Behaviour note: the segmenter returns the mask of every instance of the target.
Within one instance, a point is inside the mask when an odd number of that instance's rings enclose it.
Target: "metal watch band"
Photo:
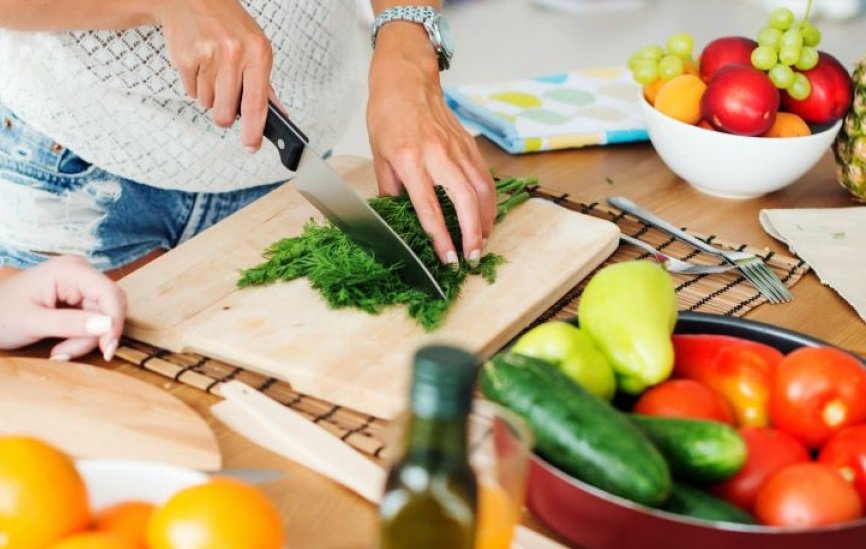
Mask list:
[[[384,25],[393,21],[408,21],[422,24],[429,19],[436,15],[436,11],[430,6],[399,6],[386,9],[377,16],[373,24],[371,36],[371,44],[375,48],[376,39],[379,29]]]

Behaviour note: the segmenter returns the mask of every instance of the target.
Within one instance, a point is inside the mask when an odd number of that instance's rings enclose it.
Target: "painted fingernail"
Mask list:
[[[454,269],[459,269],[459,261],[456,252],[452,250],[452,251],[447,252],[446,257],[446,263]]]
[[[50,356],[50,360],[63,362],[67,362],[71,360],[71,356],[68,354],[63,353],[59,353]]]
[[[258,150],[257,148],[250,146],[244,146],[245,150],[250,154],[255,154]]]
[[[85,323],[85,332],[91,335],[102,335],[108,333],[112,328],[113,322],[111,317],[104,315],[95,315],[88,318]]]
[[[477,268],[480,262],[481,253],[478,249],[471,251],[467,259],[468,262],[471,268]]]
[[[107,344],[105,349],[103,353],[103,357],[106,362],[111,361],[114,356],[116,350],[119,343],[115,340],[113,340]]]

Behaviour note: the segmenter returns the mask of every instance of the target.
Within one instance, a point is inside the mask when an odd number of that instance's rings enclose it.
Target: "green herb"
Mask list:
[[[407,243],[429,269],[444,291],[446,299],[437,299],[403,282],[393,267],[387,267],[375,261],[372,255],[349,239],[344,233],[329,223],[319,224],[312,220],[306,223],[300,236],[283,239],[271,245],[264,253],[266,261],[242,272],[237,286],[244,287],[269,284],[279,280],[289,281],[305,277],[332,308],[352,307],[376,315],[388,306],[405,305],[410,315],[426,330],[430,331],[439,326],[451,305],[458,297],[463,283],[469,275],[480,275],[490,283],[495,281],[497,267],[506,260],[497,254],[485,254],[473,270],[464,259],[457,268],[440,264],[431,240],[422,228],[408,196],[371,198],[370,204]],[[497,222],[506,215],[508,211],[530,198],[525,186],[538,182],[534,179],[511,178],[497,181]],[[455,208],[442,189],[437,187],[437,193],[449,232],[456,248],[462,250],[462,240]]]

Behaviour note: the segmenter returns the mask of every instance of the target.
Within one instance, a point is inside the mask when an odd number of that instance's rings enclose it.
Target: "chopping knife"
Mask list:
[[[300,194],[354,241],[372,253],[376,260],[388,266],[394,266],[404,281],[438,298],[446,298],[443,290],[427,268],[403,240],[349,184],[345,181],[324,161],[322,156],[310,147],[308,139],[273,102],[269,101],[264,136],[278,148],[282,165],[298,174],[293,183]]]

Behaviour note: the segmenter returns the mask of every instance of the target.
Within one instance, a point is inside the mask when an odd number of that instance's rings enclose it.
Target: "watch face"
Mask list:
[[[450,59],[453,55],[454,49],[450,28],[446,20],[441,15],[437,15],[435,21],[435,27],[437,30],[439,41],[443,50]]]

